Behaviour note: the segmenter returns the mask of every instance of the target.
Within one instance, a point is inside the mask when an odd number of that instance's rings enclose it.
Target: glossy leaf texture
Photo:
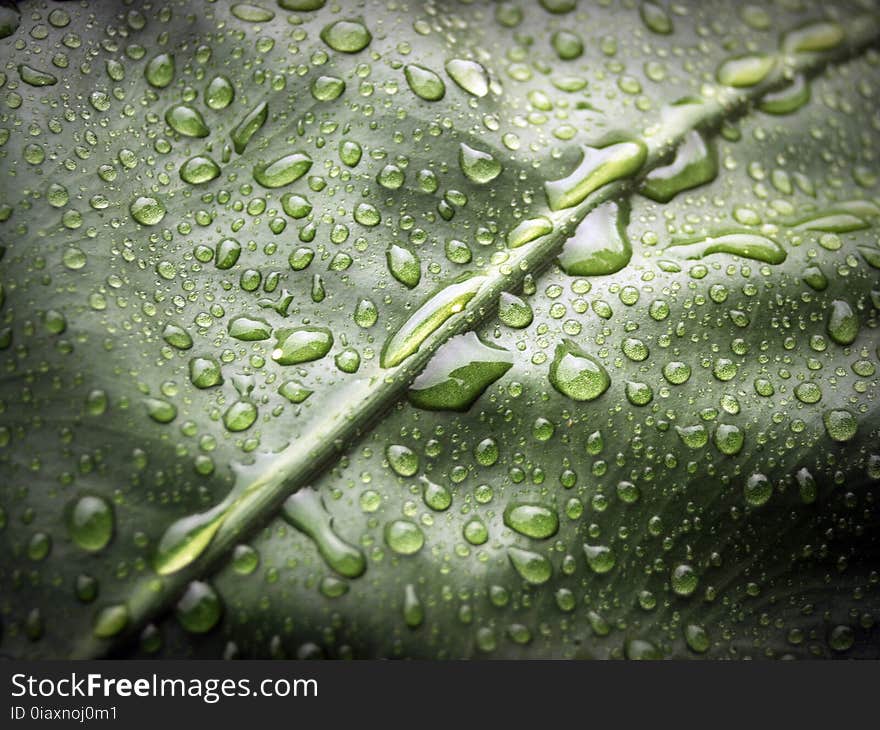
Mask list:
[[[877,174],[880,16],[872,3],[745,5],[700,2],[607,7],[574,0],[413,4],[301,1],[127,3],[28,2],[0,6],[0,43],[8,62],[0,78],[2,293],[0,411],[0,653],[11,656],[751,658],[875,657],[878,644],[878,309],[880,305]]]

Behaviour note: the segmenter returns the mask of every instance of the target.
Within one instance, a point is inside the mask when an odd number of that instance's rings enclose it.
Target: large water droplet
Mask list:
[[[655,168],[646,177],[639,192],[654,200],[660,202],[667,202],[680,192],[691,189],[711,181],[716,177],[718,169],[715,149],[702,133],[692,130],[686,134],[676,151],[673,161],[667,165]]]
[[[777,91],[771,92],[763,96],[759,105],[760,110],[766,113],[781,115],[793,113],[809,102],[811,94],[809,83],[803,74],[798,74],[789,85]]]
[[[502,170],[501,164],[490,154],[471,147],[464,143],[460,143],[459,162],[462,171],[469,180],[476,184],[485,184],[497,178]]]
[[[457,85],[467,92],[477,97],[484,97],[489,92],[489,78],[483,66],[475,61],[460,59],[452,59],[446,62],[446,71]]]
[[[232,132],[231,137],[236,154],[242,154],[246,148],[249,142],[256,132],[260,130],[265,123],[268,117],[268,103],[264,101],[260,103],[247,113],[242,120]]]
[[[779,243],[767,237],[745,231],[741,232],[721,232],[710,237],[690,238],[673,242],[665,251],[685,259],[700,259],[710,255],[720,253],[731,254],[771,264],[780,264],[786,259],[786,252]]]
[[[321,39],[332,49],[344,53],[356,53],[367,47],[373,38],[370,32],[361,22],[350,20],[339,20],[323,28],[320,34]]]
[[[854,438],[857,432],[857,420],[854,414],[845,409],[833,409],[826,412],[823,416],[823,421],[827,435],[834,441],[839,442],[845,442]]]
[[[629,208],[628,203],[609,201],[592,210],[578,226],[573,236],[566,240],[558,259],[560,267],[570,276],[594,276],[611,274],[621,270],[629,263],[632,255],[631,245],[626,230],[629,219]]]
[[[405,77],[410,88],[418,97],[428,101],[436,101],[442,99],[445,94],[445,84],[439,76],[428,68],[415,64],[409,64],[404,68]]]
[[[318,493],[310,487],[305,487],[296,492],[285,501],[282,514],[286,520],[309,537],[314,543],[319,553],[331,569],[348,578],[356,578],[363,574],[366,569],[366,559],[360,550],[343,539],[334,531],[332,518],[326,510]]]
[[[234,87],[229,79],[221,74],[212,79],[205,91],[205,103],[210,109],[218,111],[224,109],[230,105],[234,99],[235,95]]]
[[[271,355],[272,359],[282,365],[292,365],[311,361],[324,357],[333,345],[334,337],[329,329],[318,327],[302,327],[298,328],[285,328],[277,332],[277,344]]]
[[[385,527],[384,534],[386,544],[395,552],[402,555],[412,555],[418,552],[424,546],[424,533],[416,524],[408,520],[399,519],[388,523]]]
[[[312,165],[312,160],[307,154],[300,152],[295,152],[283,156],[271,162],[255,166],[253,173],[255,181],[263,187],[271,189],[285,186],[295,181],[308,172]]]
[[[193,107],[183,104],[179,104],[170,108],[166,111],[165,118],[166,122],[173,130],[182,135],[190,137],[201,138],[208,136],[210,132],[200,112]]]
[[[79,498],[70,508],[67,515],[67,524],[69,532],[73,540],[80,548],[92,552],[98,551],[105,547],[111,539],[114,527],[114,519],[112,507],[102,496],[87,495]]]
[[[527,327],[532,323],[534,314],[531,307],[527,302],[513,294],[506,292],[502,292],[499,298],[498,317],[506,325],[510,327],[519,329]]]
[[[162,221],[166,212],[164,205],[159,199],[149,196],[139,196],[130,204],[130,212],[133,218],[140,224],[150,226],[155,225]]]
[[[549,377],[551,383],[557,391],[576,401],[590,401],[596,399],[606,391],[610,385],[610,378],[604,367],[597,361],[582,350],[572,340],[565,340],[556,347],[554,359],[551,365]]]
[[[521,578],[528,583],[534,585],[540,585],[546,583],[552,576],[552,565],[546,557],[536,552],[511,546],[508,550],[508,556],[512,565]]]
[[[391,244],[386,253],[386,257],[389,270],[395,279],[409,288],[414,288],[420,282],[421,274],[421,264],[415,253],[409,249],[397,244]]]
[[[145,77],[149,84],[157,88],[163,88],[169,85],[174,78],[175,70],[175,63],[173,55],[166,53],[161,53],[152,58],[148,63],[145,69]]]
[[[553,231],[553,224],[549,219],[543,216],[526,219],[517,224],[507,235],[507,246],[512,249],[518,248],[537,239],[549,234]]]
[[[397,331],[394,335],[387,340],[382,352],[381,364],[383,368],[395,367],[419,349],[420,345],[434,332],[451,317],[463,311],[466,305],[475,295],[484,282],[485,277],[472,277],[464,281],[446,286],[427,300]]]
[[[633,175],[642,167],[647,155],[646,147],[641,141],[630,140],[610,144],[602,147],[584,147],[582,160],[571,174],[562,179],[545,183],[545,190],[551,210],[557,211],[578,205],[592,193],[602,187],[616,180]]]
[[[772,56],[756,54],[741,56],[729,59],[721,64],[716,73],[717,80],[722,84],[736,88],[751,87],[763,81],[776,64],[776,59]]]
[[[223,606],[220,598],[215,589],[207,583],[199,581],[193,581],[188,585],[186,590],[176,606],[175,611],[176,618],[186,631],[199,634],[206,633],[215,627],[221,618],[223,611]]]
[[[507,506],[504,512],[504,522],[508,527],[525,536],[536,539],[546,539],[556,534],[559,526],[558,517],[555,511],[543,505],[523,503],[514,503]]]
[[[447,410],[464,412],[470,408],[488,387],[506,373],[512,365],[512,355],[502,348],[486,345],[472,332],[451,338],[438,349],[424,370],[409,388],[408,398],[415,406],[430,410]]]
[[[788,53],[803,52],[824,52],[837,47],[845,39],[845,31],[839,23],[832,21],[815,21],[806,24],[789,32],[784,36],[782,44],[783,50]]]
[[[180,169],[180,177],[185,182],[195,185],[207,183],[217,178],[221,174],[221,169],[217,163],[210,157],[206,155],[197,155],[185,161]]]
[[[844,346],[852,344],[857,337],[860,329],[859,320],[849,303],[844,300],[834,300],[831,305],[826,327],[828,334],[834,342]]]

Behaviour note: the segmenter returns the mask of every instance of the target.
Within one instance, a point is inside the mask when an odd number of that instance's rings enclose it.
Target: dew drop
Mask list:
[[[596,360],[587,354],[571,340],[565,340],[556,347],[554,358],[550,368],[549,379],[554,388],[564,395],[577,401],[592,401],[604,393],[610,385],[610,378],[604,367]]]

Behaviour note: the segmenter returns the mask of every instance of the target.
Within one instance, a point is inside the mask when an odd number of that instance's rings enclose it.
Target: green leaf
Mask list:
[[[880,21],[859,6],[762,9],[710,2],[613,8],[570,1],[387,7],[369,0],[340,12],[322,2],[199,3],[177,0],[155,9],[105,3],[0,5],[0,42],[11,61],[0,106],[2,281],[0,347],[0,541],[0,652],[16,657],[129,656],[696,657],[875,656],[878,603],[877,410],[878,206],[875,160]]]

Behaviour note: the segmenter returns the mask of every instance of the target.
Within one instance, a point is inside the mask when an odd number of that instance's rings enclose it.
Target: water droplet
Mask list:
[[[351,140],[344,140],[340,142],[339,149],[340,158],[344,164],[350,167],[354,167],[358,165],[362,156],[362,148],[360,144]]]
[[[489,79],[485,68],[477,62],[463,59],[451,59],[445,64],[446,71],[456,84],[465,91],[477,97],[483,97],[487,95],[489,90]]]
[[[837,211],[832,210],[816,215],[811,215],[804,219],[792,222],[790,225],[798,230],[802,230],[835,233],[844,233],[867,229],[871,225],[861,217],[845,210]]]
[[[773,491],[773,485],[765,475],[759,473],[755,473],[748,477],[745,484],[744,491],[745,502],[752,507],[760,507],[767,503],[772,495]]]
[[[332,49],[344,53],[356,53],[367,47],[373,38],[370,32],[361,22],[350,20],[339,20],[323,28],[320,34],[321,39]]]
[[[205,103],[211,109],[216,111],[223,110],[231,104],[235,96],[235,92],[234,87],[231,82],[226,76],[218,75],[212,79],[205,91]]]
[[[717,235],[673,241],[667,248],[667,252],[686,259],[700,259],[713,254],[720,253],[736,255],[771,264],[778,264],[785,261],[787,254],[780,244],[770,238],[749,232],[722,232]]]
[[[744,433],[740,428],[734,425],[726,424],[719,424],[716,429],[714,435],[714,442],[719,451],[726,455],[733,455],[737,454],[742,450],[744,443]]]
[[[802,468],[795,474],[795,478],[798,485],[799,496],[804,504],[811,504],[815,502],[818,496],[818,486],[815,480],[807,468]]]
[[[703,448],[708,442],[708,433],[705,427],[701,424],[687,426],[676,426],[676,431],[683,444],[689,448],[694,449]]]
[[[175,348],[181,350],[186,350],[191,348],[193,344],[192,338],[184,329],[177,325],[169,323],[164,329],[162,337],[165,342]]]
[[[231,337],[243,341],[258,341],[268,339],[272,333],[272,327],[266,321],[256,318],[241,316],[231,320],[228,325],[228,332]]]
[[[412,476],[418,471],[419,465],[419,459],[417,454],[409,448],[403,445],[389,445],[386,449],[386,456],[390,466],[395,473],[406,478]]]
[[[691,595],[696,590],[699,580],[697,575],[692,566],[685,564],[680,564],[673,569],[671,576],[671,586],[674,593],[680,596],[685,597]]]
[[[219,165],[211,158],[205,155],[200,155],[187,159],[180,168],[180,176],[183,181],[194,185],[207,183],[217,178],[221,172]]]
[[[413,584],[407,584],[405,587],[403,610],[404,622],[411,628],[416,628],[422,624],[424,619],[424,609]]]
[[[318,551],[329,567],[339,574],[349,578],[357,578],[365,572],[367,566],[365,558],[361,550],[342,539],[333,529],[333,519],[326,510],[318,493],[310,487],[304,487],[284,501],[283,515],[286,520],[309,537],[314,543]]]
[[[70,508],[67,515],[67,525],[71,538],[80,548],[92,552],[97,552],[108,544],[113,534],[114,526],[114,517],[111,505],[102,497],[91,495],[86,495],[79,498]]]
[[[625,647],[625,654],[626,658],[632,661],[650,661],[662,659],[662,654],[658,648],[652,643],[646,640],[638,639],[631,639],[626,642]]]
[[[518,248],[537,239],[549,234],[553,231],[553,225],[550,220],[543,216],[523,220],[508,233],[507,238],[507,246],[512,249]]]
[[[155,398],[147,398],[144,401],[149,417],[158,423],[165,424],[172,422],[177,417],[177,409],[173,404],[161,399]]]
[[[18,67],[19,74],[23,82],[35,87],[45,87],[57,84],[57,78],[53,75],[47,72],[39,70],[25,64],[20,64]]]
[[[206,633],[215,627],[221,618],[223,611],[223,606],[220,598],[214,588],[207,583],[199,581],[191,581],[175,608],[175,614],[179,623],[187,632],[200,634]]]
[[[405,67],[404,71],[406,80],[411,90],[419,97],[428,101],[436,101],[442,99],[446,93],[445,84],[439,76],[428,68],[415,64],[410,64]]]
[[[15,5],[9,4],[2,4],[0,7],[0,39],[9,37],[17,30],[20,24],[21,17],[19,9]]]
[[[298,381],[294,380],[287,380],[279,388],[279,393],[292,403],[297,404],[304,402],[313,392]]]
[[[236,3],[230,9],[233,16],[246,22],[262,23],[272,20],[275,16],[274,12],[258,5],[243,3]]]
[[[333,335],[329,329],[318,327],[301,327],[280,329],[276,334],[277,340],[276,346],[271,355],[272,359],[282,365],[293,365],[320,359],[328,353],[334,342]]]
[[[515,547],[510,547],[507,552],[511,564],[522,579],[531,585],[540,585],[546,583],[552,576],[552,565],[546,557],[536,552]]]
[[[462,412],[467,411],[489,386],[505,374],[512,365],[512,355],[502,348],[487,345],[480,340],[475,333],[470,332],[452,338],[442,345],[431,359],[425,369],[412,384],[408,392],[408,399],[418,407],[429,410],[449,410]]]
[[[277,0],[279,6],[284,9],[294,11],[300,11],[305,12],[317,10],[321,8],[326,4],[326,0]]]
[[[667,35],[672,33],[674,28],[672,21],[665,9],[660,5],[654,2],[646,1],[641,4],[639,10],[641,18],[645,25],[653,32],[659,34]]]
[[[231,137],[236,154],[242,154],[253,136],[262,128],[268,117],[268,103],[264,101],[260,103],[247,113],[242,120],[231,133]]]
[[[469,180],[476,184],[485,184],[497,178],[502,170],[502,166],[491,154],[475,149],[464,143],[460,143],[459,162],[462,171]]]
[[[241,432],[250,428],[256,420],[258,415],[258,411],[255,405],[249,401],[244,400],[240,400],[233,403],[223,414],[223,422],[226,429],[232,432]]]
[[[166,123],[175,131],[181,135],[190,137],[201,138],[208,136],[210,132],[200,112],[193,107],[183,104],[179,104],[170,108],[166,111],[165,118]]]
[[[296,152],[281,157],[271,162],[255,166],[253,173],[254,180],[263,187],[271,189],[285,186],[295,181],[308,172],[312,165],[312,160],[306,153]]]
[[[384,534],[386,544],[395,552],[402,555],[412,555],[418,552],[424,546],[424,535],[421,529],[414,523],[408,520],[399,519],[389,522],[385,527]]]
[[[785,34],[782,43],[783,50],[788,53],[807,52],[824,52],[837,47],[845,39],[845,31],[839,23],[831,21],[818,21],[808,23]]]
[[[314,98],[319,101],[331,101],[339,97],[345,90],[345,83],[341,78],[325,75],[316,78],[313,82],[311,88],[311,92]]]
[[[809,83],[803,74],[797,74],[789,85],[775,92],[771,92],[763,96],[759,105],[760,110],[766,113],[781,115],[793,113],[808,103],[811,95]]]
[[[220,366],[216,359],[209,357],[195,357],[191,359],[189,364],[190,376],[191,381],[195,387],[202,389],[213,387],[223,383],[223,379]]]
[[[844,652],[852,648],[855,642],[855,634],[853,630],[850,626],[842,625],[837,625],[830,631],[828,641],[831,648],[837,652]]]
[[[709,650],[711,645],[709,637],[704,627],[694,624],[689,624],[684,627],[684,638],[689,648],[696,653],[702,654]]]
[[[721,64],[716,73],[716,77],[719,83],[736,88],[751,87],[763,81],[776,64],[776,59],[772,56],[756,54],[741,56],[729,59]]]
[[[173,55],[166,53],[160,53],[152,58],[148,63],[145,69],[145,77],[148,83],[157,88],[163,88],[168,86],[174,78],[175,70],[175,63]]]
[[[589,401],[594,400],[604,393],[610,385],[609,375],[601,364],[582,350],[572,340],[565,340],[556,347],[554,359],[551,365],[549,377],[551,383],[557,391],[576,401]]]
[[[857,421],[855,416],[850,411],[843,409],[834,409],[826,412],[823,416],[823,421],[827,435],[834,441],[839,442],[845,442],[854,438],[857,432]]]
[[[645,181],[640,189],[641,193],[658,202],[668,202],[680,192],[697,187],[713,180],[717,174],[717,155],[713,145],[702,133],[692,130],[686,134],[677,149],[673,161],[667,165],[655,168],[646,176]]]
[[[100,609],[96,614],[93,623],[93,635],[98,638],[110,638],[117,635],[123,631],[129,623],[130,617],[128,609],[124,604],[115,604]]]
[[[133,218],[139,223],[143,225],[150,226],[155,225],[162,221],[166,213],[166,210],[162,202],[156,198],[148,196],[139,196],[130,204],[130,212]]]
[[[558,259],[560,267],[570,276],[594,276],[611,274],[621,270],[629,263],[632,255],[631,245],[626,232],[629,216],[628,204],[609,201],[592,210],[578,226],[573,236],[566,241]]]
[[[409,249],[397,244],[391,244],[386,252],[386,257],[388,268],[394,278],[405,286],[411,289],[419,284],[421,276],[421,264],[415,253]]]
[[[566,61],[575,59],[579,57],[583,54],[584,47],[582,38],[577,34],[573,32],[565,30],[561,30],[554,33],[551,39],[551,43],[559,58]]]
[[[424,341],[451,317],[463,311],[466,305],[475,295],[484,282],[486,277],[472,277],[461,282],[448,285],[432,296],[387,340],[382,352],[381,365],[385,368],[394,367],[416,352]]]
[[[601,147],[584,147],[582,159],[574,171],[565,178],[545,183],[545,190],[551,210],[557,211],[578,205],[592,193],[613,181],[633,175],[642,167],[647,155],[646,146],[640,141],[633,140],[614,143]]]
[[[614,567],[616,563],[616,557],[609,547],[602,545],[594,545],[584,544],[583,547],[588,566],[595,574],[604,574],[610,572]]]
[[[832,301],[826,327],[827,332],[833,341],[844,346],[852,344],[858,336],[860,327],[858,316],[854,312],[848,302],[839,299]]]
[[[513,294],[506,292],[502,292],[499,297],[498,317],[506,325],[513,328],[520,329],[527,327],[533,322],[533,312],[531,307],[527,302]]]
[[[420,479],[423,487],[423,499],[426,505],[433,510],[438,511],[444,511],[450,507],[452,502],[452,494],[446,487],[437,484],[422,476]]]
[[[504,512],[504,522],[508,527],[525,536],[536,539],[546,539],[556,534],[559,526],[558,518],[556,512],[543,505],[522,503],[514,503],[508,505]]]

